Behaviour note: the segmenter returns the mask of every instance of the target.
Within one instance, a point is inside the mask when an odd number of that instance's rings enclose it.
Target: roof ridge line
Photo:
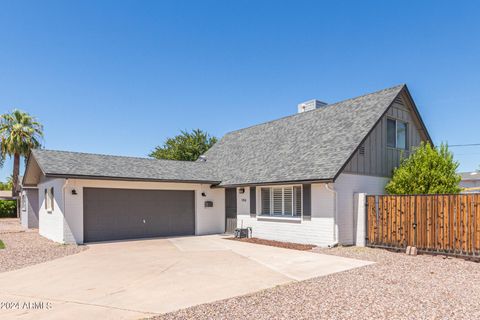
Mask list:
[[[179,160],[167,159],[159,159],[148,157],[129,156],[119,155],[106,154],[96,153],[81,152],[73,151],[62,150],[52,149],[34,149],[33,152],[39,151],[42,152],[46,151],[47,152],[57,152],[61,153],[80,154],[84,155],[103,156],[121,158],[136,159],[154,161],[158,161],[162,162],[163,161],[187,163],[204,163],[200,161]]]
[[[359,96],[338,101],[331,104],[328,104],[320,108],[305,112],[292,114],[275,119],[267,121],[262,123],[256,124],[242,128],[227,132],[224,136],[240,131],[252,128],[258,126],[282,120],[299,116],[306,114],[310,114],[314,112],[328,108],[348,101],[358,99],[367,96],[377,94],[383,91],[391,90],[397,88],[403,87],[407,84],[403,83],[401,84],[379,90],[369,93],[363,94]]]

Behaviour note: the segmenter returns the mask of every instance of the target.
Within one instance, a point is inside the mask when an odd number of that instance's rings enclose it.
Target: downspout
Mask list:
[[[333,236],[334,242],[328,247],[334,247],[338,245],[338,226],[337,221],[338,223],[337,210],[337,192],[334,188],[332,183],[332,188],[327,182],[325,185],[325,188],[333,194],[334,198],[334,215],[333,232]]]
[[[65,222],[66,218],[65,213],[66,203],[65,190],[67,186],[68,182],[68,178],[66,178],[62,188],[62,196],[63,208],[62,212],[63,218],[63,231],[63,241],[65,244]]]

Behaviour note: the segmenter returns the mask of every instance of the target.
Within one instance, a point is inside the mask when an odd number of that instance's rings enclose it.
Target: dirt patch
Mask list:
[[[252,237],[254,238],[225,238],[228,240],[232,240],[236,241],[252,243],[256,244],[265,245],[290,249],[305,251],[311,250],[316,247],[315,245],[303,244],[284,242],[256,238]]]

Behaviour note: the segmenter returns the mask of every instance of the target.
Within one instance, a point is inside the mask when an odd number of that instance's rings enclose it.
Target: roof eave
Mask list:
[[[356,151],[365,141],[373,131],[377,125],[382,119],[386,114],[395,101],[395,99],[404,90],[407,96],[410,101],[416,116],[419,120],[423,130],[428,140],[432,146],[434,146],[433,142],[423,121],[415,104],[406,84],[403,84],[397,95],[395,97],[376,122],[358,145],[353,151],[346,161],[338,171],[335,176],[333,180],[336,181],[339,176],[343,171],[349,162],[354,156]]]
[[[215,185],[220,183],[222,181],[210,180],[198,180],[194,179],[190,180],[172,179],[163,179],[132,177],[116,177],[110,176],[88,175],[64,174],[50,173],[46,173],[44,177],[53,178],[76,179],[101,180],[129,181],[161,182],[176,183],[204,184],[210,184]]]
[[[27,158],[24,174],[22,178],[21,185],[22,189],[24,187],[33,187],[37,185],[30,184],[26,184],[25,181],[26,178],[28,173],[28,169],[30,168],[31,159],[35,157],[34,156],[35,149],[29,153],[29,154]],[[43,175],[45,175],[45,171],[44,170],[38,161],[35,158],[36,163],[40,170]]]
[[[274,181],[258,182],[248,183],[226,184],[220,184],[213,187],[217,188],[229,188],[238,187],[261,186],[275,185],[292,184],[296,184],[319,183],[329,183],[333,182],[333,178],[328,178],[330,179],[308,179],[294,180]]]
[[[427,138],[432,146],[434,146],[433,140],[432,139],[422,118],[411,95],[407,86],[405,85],[404,84],[403,89],[407,95],[413,108],[413,110],[418,119]]]

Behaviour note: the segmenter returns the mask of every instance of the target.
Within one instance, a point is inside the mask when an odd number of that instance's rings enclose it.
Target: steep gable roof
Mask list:
[[[221,186],[287,182],[300,181],[333,181],[351,156],[370,131],[390,106],[399,93],[404,89],[406,85],[400,85],[370,94],[328,105],[315,110],[297,114],[269,122],[228,133],[206,153],[207,162],[212,166],[222,181]]]
[[[325,106],[318,109],[290,116],[228,133],[205,154],[207,161],[177,161],[46,150],[34,150],[28,160],[23,181],[24,186],[36,185],[40,180],[42,175],[48,177],[65,177],[93,179],[207,183],[222,186],[280,183],[294,183],[320,181],[334,181],[357,149],[392,104],[396,97],[403,92],[411,100],[410,94],[405,84]],[[429,141],[431,140],[412,100],[414,110]]]

